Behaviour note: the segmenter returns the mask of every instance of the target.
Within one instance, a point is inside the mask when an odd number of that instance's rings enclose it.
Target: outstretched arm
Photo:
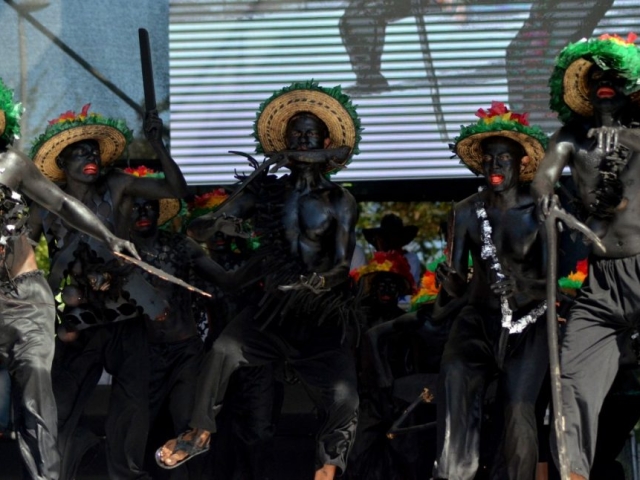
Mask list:
[[[188,225],[188,235],[199,242],[204,242],[211,238],[219,231],[229,236],[247,237],[242,228],[242,219],[246,219],[252,214],[255,207],[255,199],[253,195],[245,192],[242,192],[230,202],[226,203],[219,208],[209,213],[195,219]]]
[[[20,191],[46,209],[59,216],[72,227],[77,229],[107,244],[112,251],[127,251],[135,257],[139,258],[135,248],[130,242],[121,239],[112,234],[107,228],[85,205],[75,198],[63,192],[60,188],[43,176],[34,164],[25,156],[15,151],[10,151],[13,158],[20,170],[20,180],[17,187]]]

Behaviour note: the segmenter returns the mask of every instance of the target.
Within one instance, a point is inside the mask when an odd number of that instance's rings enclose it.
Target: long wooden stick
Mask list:
[[[570,228],[582,232],[589,240],[598,245],[601,250],[606,250],[600,238],[585,225],[568,213],[554,204],[545,220],[548,254],[547,283],[546,289],[547,297],[547,329],[549,352],[552,401],[554,423],[559,464],[560,475],[562,480],[570,480],[570,461],[567,450],[565,431],[565,420],[562,410],[562,397],[561,374],[559,356],[558,333],[556,309],[558,251],[557,226],[560,220]]]

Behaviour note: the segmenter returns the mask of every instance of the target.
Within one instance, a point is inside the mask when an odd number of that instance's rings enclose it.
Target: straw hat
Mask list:
[[[260,106],[254,126],[254,136],[257,142],[256,153],[277,152],[287,150],[286,135],[287,122],[294,116],[304,112],[313,114],[323,121],[328,130],[332,148],[347,146],[351,149],[342,166],[346,165],[352,156],[359,152],[358,147],[361,132],[360,121],[349,97],[343,93],[340,86],[329,89],[321,87],[314,81],[299,83],[294,83],[274,94]]]
[[[493,101],[490,110],[479,109],[475,114],[480,118],[477,123],[461,128],[460,134],[455,140],[455,144],[451,146],[453,151],[469,169],[478,175],[483,175],[481,142],[485,139],[491,137],[505,137],[516,141],[523,147],[530,160],[526,165],[521,165],[519,180],[523,182],[527,182],[532,180],[540,162],[544,156],[548,140],[547,136],[540,128],[528,125],[528,114],[517,114],[508,110],[503,103]]]
[[[180,200],[176,198],[164,198],[159,200],[159,207],[158,226],[161,226],[178,215],[182,208],[182,204]],[[129,167],[124,169],[125,173],[138,177],[164,178],[165,176],[163,172],[157,172],[144,166],[140,166],[136,168],[131,168]]]
[[[640,76],[640,51],[634,43],[636,36],[630,33],[626,40],[614,35],[605,35],[595,38],[581,41],[567,45],[560,53],[557,58],[555,67],[549,81],[551,95],[550,106],[553,111],[557,112],[560,120],[566,123],[575,115],[588,117],[593,115],[593,109],[589,97],[588,73],[594,64],[605,70],[614,69],[619,76],[627,80],[626,89],[629,94],[636,92],[640,87],[638,83]],[[631,95],[633,103],[639,103],[640,98],[636,95]]]
[[[19,120],[24,110],[21,103],[14,102],[13,95],[13,91],[7,87],[0,78],[0,139],[4,141],[8,144],[12,144],[15,139],[19,138],[20,130]]]
[[[132,133],[124,121],[104,117],[96,113],[88,113],[90,104],[86,104],[79,115],[72,111],[67,111],[57,118],[51,121],[45,130],[33,143],[30,155],[36,165],[44,175],[55,182],[63,182],[66,176],[63,170],[59,168],[56,160],[64,148],[74,143],[85,140],[95,140],[99,143],[102,166],[106,166],[112,163],[121,156],[132,138]]]

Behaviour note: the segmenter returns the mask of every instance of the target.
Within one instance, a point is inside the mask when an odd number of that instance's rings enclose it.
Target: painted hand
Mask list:
[[[212,229],[215,233],[220,232],[228,236],[243,238],[249,238],[251,235],[243,230],[243,220],[239,218],[223,214],[223,215],[217,218]]]
[[[502,297],[511,297],[515,293],[516,289],[516,282],[512,278],[506,277],[496,282],[491,285],[491,289],[493,293]]]
[[[315,273],[311,274],[313,275],[307,276],[301,275],[298,282],[290,285],[282,285],[278,287],[281,291],[298,290],[307,289],[311,290],[314,294],[320,294],[331,290],[325,286],[326,281],[324,277]]]
[[[145,135],[147,139],[150,143],[158,142],[162,142],[162,134],[163,122],[159,116],[157,111],[148,111],[145,116],[143,124],[143,128]]]
[[[113,236],[107,239],[107,243],[110,249],[115,252],[125,253],[141,261],[141,259],[134,245],[130,242],[125,240],[118,237]]]
[[[450,295],[454,297],[460,297],[466,288],[466,282],[456,270],[444,262],[442,262],[437,266],[435,274],[437,284],[439,285]]]
[[[552,192],[542,192],[538,196],[537,202],[536,206],[537,216],[540,221],[544,221],[550,214],[551,210],[555,207],[560,209],[560,204],[558,196]]]
[[[592,138],[597,138],[597,147],[605,153],[611,153],[616,148],[618,144],[620,127],[600,127],[590,129],[587,134],[587,137]]]

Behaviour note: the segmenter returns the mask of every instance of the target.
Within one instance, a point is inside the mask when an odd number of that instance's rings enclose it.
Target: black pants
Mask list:
[[[278,477],[274,467],[274,439],[277,421],[281,409],[284,392],[282,382],[276,380],[276,369],[280,365],[269,364],[259,366],[238,368],[232,376],[225,397],[225,408],[216,419],[218,432],[215,439],[213,461],[213,478],[229,479],[241,478],[245,480],[264,480]]]
[[[107,447],[107,460],[110,480],[151,479],[143,469],[145,448],[149,427],[148,400],[149,396],[149,365],[148,344],[143,320],[127,320],[84,330],[79,341],[69,344],[58,342],[53,375],[54,393],[58,404],[59,442],[62,459],[62,478],[72,478],[85,450],[76,437],[78,423],[86,405],[104,369],[113,376],[105,428]]]
[[[219,413],[232,374],[239,368],[246,366],[264,365],[278,360],[286,360],[296,372],[322,416],[322,422],[317,437],[316,468],[326,465],[335,465],[344,472],[349,451],[356,431],[358,403],[357,384],[354,360],[349,344],[342,341],[342,328],[310,327],[312,333],[306,342],[290,341],[283,328],[277,329],[271,326],[263,331],[258,328],[252,308],[247,308],[227,326],[206,356],[199,379],[195,410],[190,423],[191,428],[200,428],[216,432],[215,416]]]
[[[506,469],[507,478],[511,480],[531,480],[535,478],[538,451],[535,404],[548,368],[548,353],[545,318],[540,318],[521,333],[510,335],[504,360],[499,362],[497,358],[499,338],[501,333],[500,315],[481,311],[472,305],[467,305],[455,321],[442,358],[439,389],[437,394],[438,416],[438,455],[434,471],[434,478],[454,480],[469,480],[474,478],[479,464],[479,445],[482,410],[486,386],[490,379],[498,375],[500,400],[504,414],[503,423],[502,458],[496,462]],[[498,363],[503,363],[502,369],[498,368]]]
[[[180,342],[157,344],[150,344],[150,384],[149,401],[150,423],[155,421],[164,403],[168,403],[168,412],[171,417],[174,434],[180,433],[187,429],[195,399],[197,379],[204,353],[204,344],[200,337],[197,335]],[[187,468],[180,468],[172,471],[170,476],[171,480],[198,478],[199,472],[202,467],[198,461],[188,462]]]
[[[599,414],[605,398],[617,374],[620,364],[634,364],[638,361],[631,347],[631,337],[637,330],[640,317],[640,255],[619,259],[603,259],[591,258],[588,277],[571,310],[561,351],[561,359],[563,414],[565,418],[566,439],[571,471],[588,478],[595,454]]]
[[[14,278],[15,289],[9,289],[0,295],[0,354],[9,371],[12,387],[12,393],[18,439],[21,454],[30,477],[34,479],[51,480],[60,478],[59,473],[60,461],[57,448],[56,408],[51,383],[51,367],[54,351],[55,306],[52,293],[41,272],[30,272]]]

